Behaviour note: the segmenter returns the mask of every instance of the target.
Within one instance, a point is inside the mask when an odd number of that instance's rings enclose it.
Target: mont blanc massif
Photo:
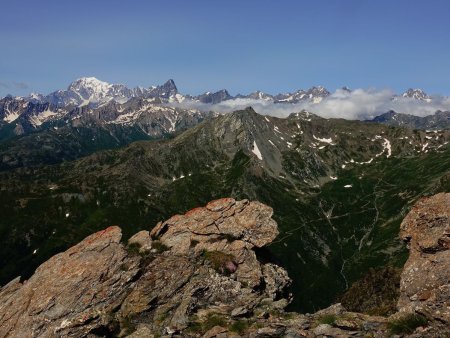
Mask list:
[[[277,95],[260,92],[233,96],[225,89],[196,96],[180,94],[172,79],[160,86],[130,88],[88,77],[75,80],[68,88],[45,95],[34,93],[26,97],[6,96],[0,100],[0,337],[384,337],[392,336],[445,337],[450,336],[450,111],[442,109],[420,116],[389,108],[360,120],[322,117],[320,109],[337,96],[321,86]],[[389,98],[387,105],[405,101],[404,107],[431,107],[439,99],[419,89],[411,89]],[[351,95],[353,90],[343,87],[338,95]],[[271,109],[283,113],[264,114]]]

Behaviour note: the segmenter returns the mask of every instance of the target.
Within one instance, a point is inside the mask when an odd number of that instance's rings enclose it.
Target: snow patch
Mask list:
[[[332,138],[319,138],[314,135],[313,136],[314,139],[324,143],[327,143],[331,145],[335,145],[332,142]]]
[[[375,157],[379,157],[380,156],[386,151],[387,151],[387,153],[386,157],[389,158],[392,154],[392,150],[390,141],[388,139],[384,138],[383,146],[383,150],[379,153],[375,155]],[[378,139],[382,137],[378,137],[378,135],[377,134],[376,138]],[[371,162],[370,160],[369,164]]]
[[[253,142],[253,147],[252,152],[257,156],[259,160],[263,160],[261,153],[256,143],[256,141]]]
[[[48,110],[46,110],[42,112],[37,115],[30,117],[30,121],[33,125],[35,127],[42,125],[45,122],[50,118],[53,116],[57,115],[57,113],[47,109]]]
[[[18,112],[11,112],[7,106],[6,108],[6,112],[9,114],[5,115],[5,116],[3,120],[8,123],[10,123],[17,119],[20,115]]]

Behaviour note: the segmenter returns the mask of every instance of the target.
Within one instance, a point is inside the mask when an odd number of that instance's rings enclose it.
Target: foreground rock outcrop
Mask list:
[[[448,328],[448,336],[450,336],[450,194],[441,193],[429,198],[424,198],[417,203],[402,222],[400,236],[408,243],[410,250],[409,258],[404,267],[401,278],[400,295],[398,306],[400,312],[415,312],[420,313],[444,327]]]
[[[255,250],[272,242],[278,234],[277,225],[272,218],[272,209],[258,202],[238,201],[228,198],[215,201],[160,223],[151,231],[142,231],[130,238],[126,244],[121,242],[121,228],[111,227],[90,236],[74,247],[53,257],[38,268],[30,279],[22,282],[17,278],[0,289],[0,337],[157,337],[161,336],[176,337],[377,337],[389,336],[389,319],[348,312],[339,303],[313,314],[286,313],[284,309],[290,300],[289,288],[290,280],[285,270],[276,265],[259,261]],[[449,295],[449,224],[450,194],[443,194],[420,201],[402,224],[402,236],[410,240],[411,254],[402,277],[401,296],[399,303],[400,312],[393,317],[394,321],[406,314],[418,313],[427,318],[428,324],[411,331],[413,336],[444,337],[449,321],[448,303]]]

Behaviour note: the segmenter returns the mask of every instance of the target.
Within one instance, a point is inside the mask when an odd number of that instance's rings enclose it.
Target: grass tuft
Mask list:
[[[389,331],[393,334],[410,334],[414,332],[416,328],[422,326],[426,326],[428,322],[427,318],[422,315],[418,314],[406,314],[400,318],[393,320],[388,323],[388,327]]]
[[[319,317],[318,321],[320,324],[324,324],[333,325],[337,319],[336,315],[332,314],[326,314],[320,317]]]
[[[242,334],[247,330],[248,326],[249,326],[247,321],[245,320],[239,320],[234,322],[230,325],[229,329],[231,332],[235,332],[239,334]]]
[[[224,253],[219,251],[204,251],[203,254],[204,258],[211,263],[212,267],[218,272],[226,275],[234,272],[235,262],[234,264],[235,259],[233,255]]]
[[[158,240],[152,242],[152,249],[154,249],[158,252],[156,253],[161,253],[169,250],[169,247],[168,247],[164,244]]]

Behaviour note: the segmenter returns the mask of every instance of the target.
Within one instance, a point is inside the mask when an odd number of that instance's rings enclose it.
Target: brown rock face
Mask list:
[[[254,269],[259,265],[252,247],[261,247],[272,242],[278,234],[277,224],[271,217],[273,213],[271,208],[259,202],[250,202],[246,200],[236,202],[233,198],[225,198],[208,203],[206,207],[193,209],[184,215],[177,215],[164,222],[157,225],[151,232],[151,237],[158,237],[161,242],[171,248],[172,252],[185,255],[192,252],[198,255],[205,251],[221,252],[234,257],[234,263],[240,264],[236,272],[238,281],[243,282],[253,287],[259,284],[262,276],[261,269]]]
[[[105,334],[125,336],[131,327],[139,326],[137,332],[174,333],[186,329],[194,320],[198,320],[212,312],[230,316],[233,309],[240,308],[243,313],[250,313],[264,299],[269,299],[268,308],[290,282],[286,272],[277,266],[260,265],[252,248],[270,243],[278,233],[276,223],[271,219],[272,209],[258,202],[236,201],[231,198],[210,202],[206,207],[192,210],[184,215],[175,216],[153,229],[151,238],[148,231],[142,231],[130,238],[128,246],[121,244],[121,230],[117,227],[111,227],[90,236],[77,245],[55,256],[39,267],[30,279],[22,284],[17,278],[0,289],[0,337],[97,337]]]
[[[20,283],[18,277],[0,290],[0,337],[48,337],[83,336],[95,328],[102,326],[102,316],[118,306],[126,295],[126,287],[136,275],[138,271],[137,261],[127,258],[127,253],[119,242],[121,238],[121,230],[117,227],[110,227],[103,231],[93,234],[77,245],[64,252],[54,256],[39,267],[28,281]],[[127,271],[121,270],[120,266],[126,259],[130,266]]]
[[[404,240],[409,242],[410,252],[409,258],[405,265],[401,278],[401,295],[397,306],[402,311],[416,311],[444,323],[450,328],[450,198],[450,194],[441,193],[429,198],[424,198],[416,204],[401,224],[401,236]]]

